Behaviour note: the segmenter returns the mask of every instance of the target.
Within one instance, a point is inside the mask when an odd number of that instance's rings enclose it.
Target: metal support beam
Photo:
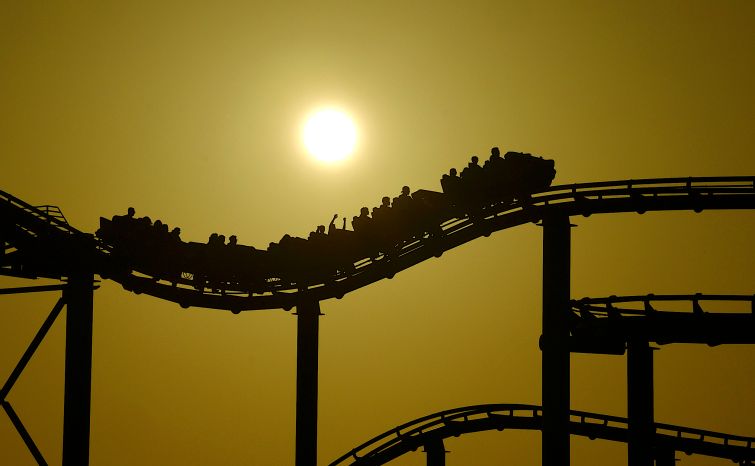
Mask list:
[[[14,385],[40,345],[57,318],[65,303],[64,299],[60,298],[57,302],[29,345],[9,377],[3,386],[0,390],[0,401],[5,411],[30,452],[37,462],[37,465],[48,466],[42,454],[23,424],[21,420],[11,405],[6,399]]]
[[[89,464],[91,380],[93,318],[93,284],[94,278],[92,273],[82,271],[71,275],[63,296],[67,302],[66,324],[65,371],[63,442],[63,466],[85,466]]]
[[[653,392],[653,358],[652,349],[646,339],[631,338],[627,346],[627,379],[628,411],[628,466],[653,466],[654,417]]]
[[[541,348],[542,352],[542,396],[543,418],[542,443],[542,466],[567,466],[570,460],[569,428],[570,390],[570,359],[568,318],[570,302],[570,224],[569,217],[565,215],[556,215],[543,218],[543,316]]]
[[[48,332],[54,323],[61,310],[64,305],[64,299],[59,299],[31,342],[0,391],[0,401],[4,401],[15,383],[21,374]]]
[[[655,450],[655,466],[675,466],[676,462],[675,454],[675,450],[672,448],[663,448]]]
[[[66,285],[44,285],[40,286],[30,286],[24,287],[4,288],[0,289],[0,295],[9,294],[15,294],[36,292],[59,291],[65,289]]]
[[[446,452],[442,438],[438,437],[429,441],[424,445],[426,456],[426,466],[446,466]]]
[[[13,408],[9,402],[5,400],[2,400],[2,406],[27,447],[39,466],[47,466],[48,464],[45,459]]]
[[[318,346],[320,309],[318,301],[301,302],[297,307],[297,366],[296,419],[296,466],[316,466],[317,460],[317,428],[318,376]]]

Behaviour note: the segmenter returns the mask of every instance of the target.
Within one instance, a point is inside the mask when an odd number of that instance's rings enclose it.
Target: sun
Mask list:
[[[344,160],[354,152],[357,140],[357,131],[356,126],[352,118],[341,110],[333,108],[326,108],[315,111],[307,118],[302,131],[302,138],[304,145],[310,154],[320,161],[330,163]]]

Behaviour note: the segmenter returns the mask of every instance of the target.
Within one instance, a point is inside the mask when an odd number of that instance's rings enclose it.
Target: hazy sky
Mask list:
[[[755,119],[755,3],[751,1],[535,2],[27,2],[0,1],[0,188],[33,204],[58,204],[74,227],[93,233],[100,217],[124,213],[127,207],[181,229],[184,240],[203,241],[213,232],[238,236],[240,242],[262,248],[286,233],[302,236],[337,213],[350,217],[404,186],[440,190],[438,178],[452,166],[463,167],[473,153],[484,157],[493,145],[556,159],[556,184],[645,177],[754,175],[753,130]],[[432,412],[475,403],[540,403],[541,229],[527,224],[469,244],[338,300],[322,302],[320,369],[319,463],[324,464],[385,429]],[[95,296],[91,455],[92,465],[269,465],[294,463],[295,317],[282,311],[232,313],[180,307],[105,282]],[[655,293],[753,293],[755,217],[751,211],[597,216],[573,219],[573,297]],[[657,421],[753,436],[754,348],[670,345],[655,353]],[[61,461],[64,325],[60,319],[9,397],[51,465]],[[304,116],[324,103],[350,110],[360,129],[360,147],[350,162],[334,168],[315,163],[302,150],[298,133]],[[625,360],[622,356],[572,356],[572,408],[626,415]],[[448,440],[448,465],[540,464],[539,434],[503,431]],[[5,379],[57,298],[53,294],[5,297],[0,300],[0,378]],[[572,464],[626,465],[624,445],[575,438]],[[34,463],[6,416],[0,415],[0,463],[21,466]],[[680,455],[682,466],[730,463]],[[425,464],[419,451],[395,463],[403,465]]]

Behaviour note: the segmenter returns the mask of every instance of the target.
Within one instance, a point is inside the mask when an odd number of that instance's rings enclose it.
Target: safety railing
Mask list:
[[[22,212],[25,218],[33,220],[17,226],[29,230],[33,230],[39,223],[50,225],[56,229],[63,232],[74,235],[83,234],[69,224],[58,207],[46,205],[38,207],[33,206],[20,199],[13,196],[3,191],[0,191],[0,201],[17,213]]]
[[[51,219],[55,219],[67,225],[70,225],[61,210],[58,206],[48,205],[33,206],[42,212]]]

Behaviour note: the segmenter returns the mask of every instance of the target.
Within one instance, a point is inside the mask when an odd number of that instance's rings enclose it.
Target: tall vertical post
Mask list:
[[[653,466],[654,460],[653,444],[654,440],[653,370],[653,358],[652,349],[646,339],[638,338],[630,338],[627,347],[628,442],[628,466]]]
[[[543,408],[542,447],[542,466],[567,466],[570,460],[569,425],[570,395],[570,359],[569,338],[570,334],[568,322],[570,295],[570,221],[567,215],[553,214],[543,218],[543,315],[541,348],[542,352],[542,404]]]
[[[316,466],[317,452],[318,353],[319,319],[320,314],[319,301],[313,300],[299,303],[297,307],[297,381],[296,404],[296,466]]]
[[[429,441],[424,445],[426,456],[426,466],[446,466],[446,452],[443,439],[439,437]]]
[[[655,466],[676,466],[675,450],[672,448],[665,447],[667,448],[660,447],[662,448],[656,448],[654,452],[655,462]]]
[[[77,271],[71,275],[64,291],[64,298],[67,304],[66,323],[64,409],[63,444],[63,466],[87,466],[89,462],[91,379],[93,318],[93,272]]]

